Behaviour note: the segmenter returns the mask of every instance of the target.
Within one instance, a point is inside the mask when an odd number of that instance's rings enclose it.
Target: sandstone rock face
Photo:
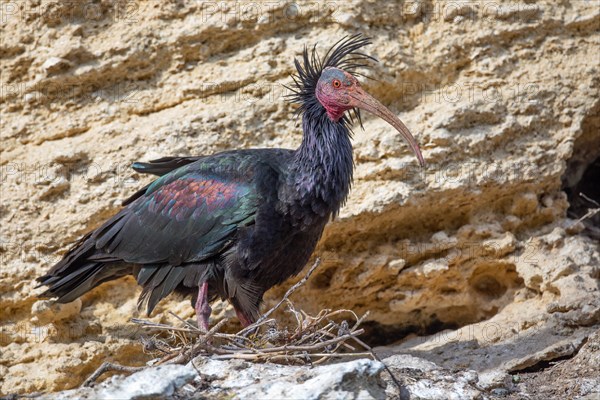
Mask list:
[[[588,167],[600,154],[600,78],[598,62],[600,11],[595,3],[583,1],[521,3],[420,1],[392,3],[382,2],[275,3],[69,1],[18,1],[1,3],[2,35],[0,46],[1,180],[0,231],[0,394],[72,389],[105,360],[137,366],[147,361],[138,340],[140,333],[128,321],[136,311],[137,286],[131,277],[108,283],[85,295],[78,304],[60,307],[38,300],[34,280],[60,258],[70,244],[119,209],[121,201],[151,179],[129,169],[132,162],[168,155],[194,155],[247,147],[297,147],[302,133],[293,115],[294,107],[283,100],[295,57],[314,42],[322,52],[344,35],[362,31],[374,39],[368,52],[378,58],[363,86],[399,115],[420,142],[428,167],[420,169],[412,154],[389,125],[364,115],[364,130],[355,128],[355,181],[350,197],[339,218],[329,225],[317,249],[323,265],[294,298],[296,306],[313,313],[322,308],[349,308],[361,313],[369,310],[367,341],[381,346],[380,354],[410,353],[444,368],[474,370],[484,377],[486,391],[507,374],[538,368],[553,359],[575,355],[600,322],[600,257],[597,239],[590,238],[590,228],[569,213],[568,193],[579,187]],[[167,310],[185,318],[193,316],[189,301],[173,297],[161,303],[151,318],[163,322],[173,321]],[[284,293],[288,283],[267,294],[267,306]],[[231,313],[221,304],[214,316]]]

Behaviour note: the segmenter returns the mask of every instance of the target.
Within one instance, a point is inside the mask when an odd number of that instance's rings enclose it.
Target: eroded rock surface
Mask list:
[[[597,373],[600,362],[600,335],[596,333],[591,335],[575,357],[554,363],[538,373],[510,374],[497,370],[481,373],[468,369],[448,369],[421,358],[408,355],[396,355],[385,358],[381,362],[363,359],[314,367],[251,363],[239,360],[218,360],[199,357],[187,365],[151,367],[126,377],[115,376],[90,388],[81,388],[52,394],[44,398],[61,399],[88,399],[117,397],[121,399],[172,398],[183,400],[213,398],[247,399],[251,398],[270,399],[401,399],[437,400],[441,399],[464,400],[479,399],[570,398],[595,399],[600,393],[600,378]]]
[[[55,393],[41,397],[50,400],[62,399],[60,400],[75,399],[120,399],[129,400],[155,398],[169,398],[173,396],[176,391],[195,378],[196,372],[191,366],[175,365],[168,365],[149,368],[126,377],[120,376],[115,376],[91,388],[86,387],[78,389],[65,391],[60,393]]]
[[[319,3],[225,3],[227,2],[78,2],[14,1],[3,5],[0,51],[1,174],[0,247],[0,393],[50,392],[76,387],[105,360],[139,366],[148,360],[139,343],[140,332],[128,322],[136,311],[137,286],[131,278],[105,284],[81,298],[81,304],[58,309],[37,300],[34,279],[58,260],[71,243],[119,209],[121,201],[151,179],[130,170],[131,162],[164,156],[202,154],[243,147],[296,147],[302,138],[291,105],[283,101],[293,64],[305,45],[317,43],[322,51],[347,33],[364,32],[374,39],[368,51],[380,60],[368,74],[377,80],[363,80],[365,88],[400,115],[421,143],[428,166],[423,170],[389,125],[366,116],[355,134],[355,184],[345,209],[327,229],[317,251],[323,262],[309,283],[294,298],[297,307],[313,313],[323,308],[350,308],[360,313],[370,310],[365,341],[385,347],[386,356],[406,352],[432,361],[441,368],[473,370],[495,383],[498,374],[515,373],[575,354],[600,322],[600,258],[597,241],[569,210],[567,192],[595,186],[579,184],[589,165],[600,156],[599,83],[600,10],[594,2],[579,1],[522,3],[421,1],[397,3],[359,1]],[[170,298],[159,305],[152,318],[161,322],[174,322],[167,310],[185,318],[193,315],[188,300]],[[267,305],[281,296],[288,284],[268,294]],[[230,315],[226,307],[217,304],[215,318]],[[578,210],[594,207],[579,197]]]

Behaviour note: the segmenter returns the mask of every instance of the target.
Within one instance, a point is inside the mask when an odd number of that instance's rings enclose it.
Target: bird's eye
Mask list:
[[[341,87],[341,82],[339,80],[335,79],[336,80],[333,80],[332,84],[334,88],[338,88]]]

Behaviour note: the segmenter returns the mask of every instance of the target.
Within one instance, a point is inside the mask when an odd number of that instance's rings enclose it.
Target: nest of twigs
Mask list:
[[[144,348],[159,357],[151,365],[157,365],[171,363],[185,363],[198,356],[205,356],[217,359],[241,359],[258,362],[271,362],[287,364],[321,364],[332,358],[370,356],[371,352],[364,352],[365,345],[357,337],[364,332],[359,326],[366,316],[359,317],[350,310],[323,310],[315,316],[309,316],[305,312],[296,310],[291,301],[287,300],[288,309],[295,316],[296,326],[292,331],[288,328],[280,329],[274,319],[267,319],[251,329],[245,329],[235,334],[219,332],[226,320],[221,320],[207,333],[182,320],[184,327],[177,327],[140,320],[132,321],[144,327],[169,333],[166,338],[162,334],[143,339]],[[342,316],[348,317],[352,320],[333,321]]]
[[[236,333],[226,333],[220,331],[227,320],[223,319],[207,332],[171,313],[181,322],[181,326],[174,326],[138,319],[130,320],[148,331],[148,335],[141,338],[144,350],[156,356],[148,365],[175,364],[187,363],[200,355],[217,359],[241,359],[256,362],[270,362],[286,364],[321,364],[335,358],[354,357],[370,357],[377,359],[371,348],[357,337],[365,331],[359,327],[369,312],[360,317],[349,309],[334,310],[324,309],[313,317],[301,310],[297,310],[289,298],[291,294],[304,284],[320,263],[317,259],[306,275],[286,292],[281,301],[263,315],[258,321]],[[295,327],[280,328],[275,320],[268,317],[284,303],[295,318]],[[84,382],[86,386],[91,384],[106,371],[135,372],[145,367],[127,367],[109,363],[105,363]]]
[[[223,319],[207,332],[202,330],[173,314],[176,318],[182,322],[182,326],[178,327],[137,319],[131,321],[150,331],[152,336],[143,338],[144,349],[157,356],[152,364],[157,365],[169,363],[185,363],[198,356],[209,356],[216,359],[241,359],[259,362],[272,362],[290,364],[321,364],[332,358],[370,356],[370,349],[357,337],[364,332],[359,327],[368,313],[359,318],[352,310],[334,310],[324,309],[315,316],[311,316],[301,310],[297,310],[289,298],[291,294],[304,284],[320,263],[317,259],[304,278],[289,289],[280,302],[267,312],[255,323],[234,334],[219,331],[228,320]],[[295,318],[295,327],[280,328],[275,320],[268,317],[284,303]]]

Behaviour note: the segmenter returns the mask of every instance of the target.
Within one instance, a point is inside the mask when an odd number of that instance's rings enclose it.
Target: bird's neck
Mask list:
[[[296,194],[304,205],[317,209],[326,210],[327,215],[335,215],[346,200],[352,181],[353,167],[352,148],[349,129],[343,119],[338,122],[332,121],[326,114],[323,109],[317,110],[305,110],[302,121],[303,129],[303,140],[295,155],[294,162]]]

